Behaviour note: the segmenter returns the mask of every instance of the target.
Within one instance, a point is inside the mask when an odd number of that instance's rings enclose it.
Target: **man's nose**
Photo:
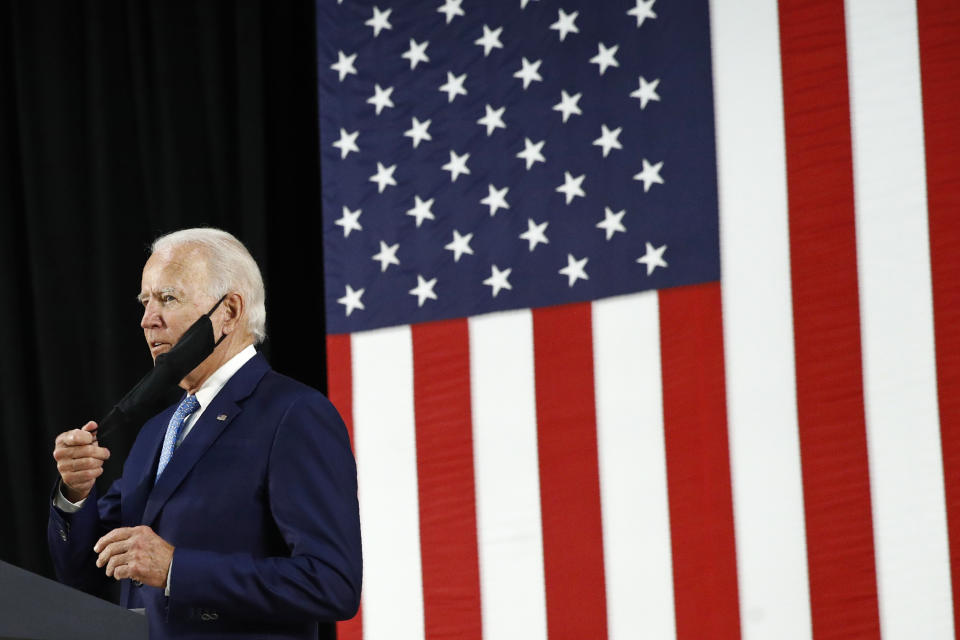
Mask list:
[[[162,324],[161,318],[152,301],[145,306],[143,315],[141,321],[140,326],[144,329],[161,326]]]

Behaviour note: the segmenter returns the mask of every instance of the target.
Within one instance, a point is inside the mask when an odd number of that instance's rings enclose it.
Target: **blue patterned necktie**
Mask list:
[[[199,408],[199,403],[194,395],[188,395],[182,401],[169,421],[164,439],[157,471],[155,481],[157,481],[172,457],[174,451],[182,429],[189,416]]]

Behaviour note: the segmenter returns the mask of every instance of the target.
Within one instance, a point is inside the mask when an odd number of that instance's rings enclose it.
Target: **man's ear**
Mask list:
[[[233,292],[226,296],[222,304],[224,321],[222,329],[223,334],[230,334],[237,330],[239,326],[245,310],[245,305],[242,297],[239,293]]]

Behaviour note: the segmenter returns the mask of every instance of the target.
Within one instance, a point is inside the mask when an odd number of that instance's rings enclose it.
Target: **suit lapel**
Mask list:
[[[142,460],[135,461],[137,473],[131,480],[133,490],[122,493],[123,509],[123,520],[125,526],[136,526],[142,522],[141,518],[149,496],[154,485],[154,479],[167,424],[175,411],[177,405],[173,405],[159,415],[143,428],[152,430],[143,434],[145,442],[141,456]]]
[[[202,414],[176,451],[147,498],[142,520],[143,524],[152,525],[165,504],[187,476],[194,466],[227,428],[236,416],[242,412],[241,402],[251,394],[269,367],[262,355],[257,354],[234,374]],[[153,482],[150,472],[148,482]],[[162,435],[157,450],[162,443]]]

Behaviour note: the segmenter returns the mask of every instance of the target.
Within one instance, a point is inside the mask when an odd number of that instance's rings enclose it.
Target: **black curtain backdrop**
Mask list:
[[[0,458],[3,500],[0,509],[0,559],[50,576],[45,537],[50,491],[57,476],[51,454],[56,434],[102,416],[152,365],[139,325],[141,309],[135,300],[149,243],[162,233],[189,226],[217,226],[238,235],[258,260],[267,284],[268,339],[262,349],[276,369],[324,390],[325,368],[314,17],[311,0],[0,0],[0,389]],[[101,480],[102,490],[118,473],[136,434],[134,428],[110,438],[112,457]]]

